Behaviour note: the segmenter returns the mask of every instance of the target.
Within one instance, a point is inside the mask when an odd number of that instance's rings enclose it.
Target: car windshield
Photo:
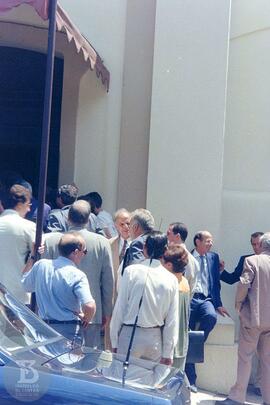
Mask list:
[[[30,348],[37,347],[45,343],[54,343],[64,338],[51,328],[50,328],[44,323],[31,311],[11,294],[7,290],[0,282],[0,346],[3,351],[10,355],[27,350]]]
[[[125,357],[106,351],[101,351],[85,347],[78,343],[69,341],[45,323],[27,307],[19,301],[0,283],[0,351],[17,364],[26,358],[34,360],[37,367],[83,379],[94,378],[101,382],[108,381],[112,384],[123,384],[123,376]],[[125,376],[125,385],[147,389],[168,390],[167,384],[171,381],[181,385],[182,376],[178,374],[176,369],[160,364],[141,359],[130,357],[129,364]]]

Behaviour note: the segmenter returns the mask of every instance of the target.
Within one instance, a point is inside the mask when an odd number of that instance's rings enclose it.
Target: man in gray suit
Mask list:
[[[80,270],[84,271],[88,279],[92,295],[96,303],[96,313],[91,323],[88,328],[84,330],[84,338],[86,346],[101,348],[100,336],[101,328],[104,327],[111,317],[112,311],[113,290],[114,282],[110,244],[105,237],[90,232],[86,229],[90,212],[90,204],[82,199],[73,203],[70,208],[68,213],[69,227],[69,231],[76,231],[81,234],[86,243],[87,255],[83,258],[78,266]],[[45,250],[44,257],[55,259],[58,255],[58,249],[57,245],[62,234],[58,233],[45,234]]]

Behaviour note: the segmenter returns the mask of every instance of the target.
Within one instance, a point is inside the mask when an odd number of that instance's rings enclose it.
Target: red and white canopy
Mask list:
[[[69,17],[59,4],[57,5],[56,22],[58,31],[64,31],[66,34],[69,42],[74,41],[78,53],[82,52],[85,62],[89,61],[89,63],[91,70],[95,69],[97,76],[101,78],[102,82],[109,91],[110,74],[99,55],[87,40],[83,37],[78,28],[74,25]],[[33,7],[43,20],[47,20],[48,16],[49,0],[0,0],[0,14],[8,11],[23,4],[27,4]]]

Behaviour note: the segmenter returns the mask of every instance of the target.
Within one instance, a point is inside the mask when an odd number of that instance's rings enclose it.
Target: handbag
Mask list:
[[[202,331],[197,331],[189,330],[188,333],[188,350],[186,358],[186,363],[203,363],[204,361],[204,332]]]

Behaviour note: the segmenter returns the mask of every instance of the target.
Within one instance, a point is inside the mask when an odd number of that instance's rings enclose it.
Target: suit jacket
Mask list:
[[[215,308],[221,307],[222,305],[220,294],[221,287],[220,282],[220,269],[219,271],[220,264],[219,257],[217,253],[213,252],[208,252],[206,255],[207,265],[209,273],[209,297],[212,301]]]
[[[89,282],[91,293],[96,303],[96,313],[91,323],[101,324],[102,320],[102,316],[111,316],[112,312],[112,305],[114,281],[112,265],[111,252],[109,241],[104,237],[80,228],[70,228],[70,230],[78,231],[85,240],[88,253],[81,261],[78,267],[81,270],[86,274]],[[58,243],[62,235],[60,232],[54,232],[45,235],[45,253],[42,257],[54,259],[58,256]]]
[[[221,280],[226,283],[231,285],[239,281],[242,273],[243,272],[244,262],[246,258],[251,256],[253,255],[243,255],[245,256],[241,256],[237,265],[234,271],[230,273],[229,272],[225,270],[221,273],[220,277],[220,281]]]
[[[270,328],[270,302],[269,298],[270,284],[270,252],[264,252],[259,255],[253,255],[245,260],[243,273],[240,278],[240,281],[237,287],[236,298],[236,309],[240,311],[240,319],[244,327],[251,328]]]
[[[122,273],[123,274],[125,267],[126,267],[132,264],[136,264],[141,262],[146,259],[143,253],[143,249],[146,239],[148,235],[147,234],[143,234],[138,237],[134,240],[132,241],[128,249],[127,249],[123,260]]]
[[[222,306],[222,303],[220,293],[221,289],[220,278],[220,262],[218,254],[214,252],[208,252],[206,255],[209,273],[209,295],[210,295],[215,308]]]
[[[119,251],[120,235],[119,235],[109,239],[110,247],[111,245],[112,260],[113,264],[114,274],[116,274],[119,267]]]

